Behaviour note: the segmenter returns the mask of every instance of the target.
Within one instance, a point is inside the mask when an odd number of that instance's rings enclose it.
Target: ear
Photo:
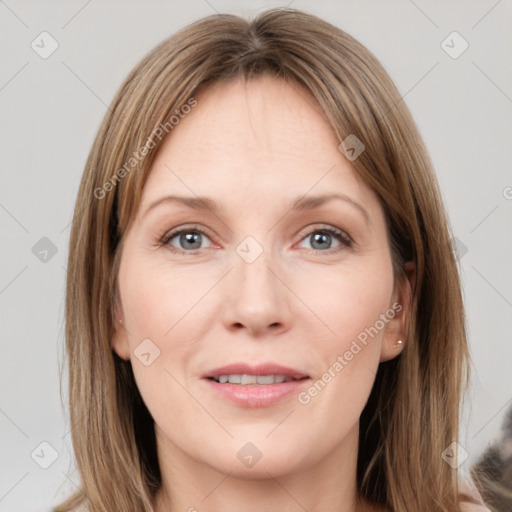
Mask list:
[[[130,360],[130,351],[129,346],[128,333],[124,324],[125,320],[122,311],[122,306],[116,301],[114,309],[114,331],[111,343],[111,347],[119,357],[126,360]]]
[[[389,320],[384,335],[381,349],[380,362],[388,361],[399,355],[407,343],[406,337],[408,320],[410,313],[410,304],[412,296],[412,289],[415,285],[416,277],[416,267],[413,261],[405,263],[405,275],[396,284],[389,310],[394,312],[394,316]],[[403,343],[398,343],[400,339]]]

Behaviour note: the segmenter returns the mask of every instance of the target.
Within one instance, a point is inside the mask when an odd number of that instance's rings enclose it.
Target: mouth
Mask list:
[[[226,384],[226,383],[244,386],[247,385],[268,385],[279,384],[296,380],[302,380],[308,378],[307,376],[297,379],[283,375],[263,375],[241,374],[231,374],[227,375],[221,375],[217,377],[208,377],[209,379],[221,384]]]
[[[311,378],[306,374],[295,369],[271,363],[267,363],[251,366],[244,363],[237,363],[212,370],[203,375],[201,379],[208,383],[210,388],[217,396],[229,401],[240,407],[250,408],[271,406],[299,392]]]
[[[242,385],[265,385],[278,384],[295,380],[301,380],[309,377],[308,375],[296,369],[273,363],[261,363],[253,365],[241,362],[220,367],[207,372],[201,376],[222,384],[226,383]]]

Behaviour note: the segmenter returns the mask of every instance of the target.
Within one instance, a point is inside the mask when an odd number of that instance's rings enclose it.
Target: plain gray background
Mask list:
[[[245,16],[287,3],[225,0],[157,1],[9,1],[0,1],[0,117],[1,165],[0,212],[1,228],[0,297],[2,316],[0,426],[1,436],[0,511],[44,511],[74,489],[79,480],[73,467],[67,410],[67,383],[64,379],[64,408],[60,396],[59,362],[63,359],[64,290],[69,226],[78,185],[88,152],[108,104],[129,71],[156,44],[195,19],[218,12],[228,12]],[[474,370],[470,398],[465,410],[461,444],[470,456],[461,467],[464,472],[498,434],[506,411],[512,404],[511,284],[512,224],[512,109],[511,36],[512,8],[511,0],[463,2],[421,1],[294,1],[288,5],[314,13],[354,35],[379,58],[397,85],[414,116],[434,162],[459,249]],[[45,60],[30,45],[46,37],[45,49],[51,48],[49,37],[39,35],[46,30],[58,44],[57,50]],[[469,48],[456,58],[445,52],[446,44],[458,53],[464,44],[455,31],[467,42]],[[42,256],[41,248],[55,247],[56,253]]]

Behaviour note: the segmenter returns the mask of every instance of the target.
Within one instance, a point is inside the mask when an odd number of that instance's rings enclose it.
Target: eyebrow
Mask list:
[[[368,224],[370,221],[369,214],[365,208],[359,203],[350,197],[344,194],[330,194],[318,196],[302,196],[293,201],[289,210],[301,211],[310,210],[321,206],[330,201],[337,199],[345,202],[356,208],[364,217]],[[208,210],[214,213],[219,212],[222,208],[222,204],[211,198],[197,196],[195,197],[187,196],[167,195],[156,200],[150,204],[143,215],[147,215],[149,211],[163,203],[176,203],[184,205],[192,209],[199,210]]]

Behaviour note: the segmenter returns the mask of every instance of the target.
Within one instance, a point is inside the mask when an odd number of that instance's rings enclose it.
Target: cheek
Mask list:
[[[133,371],[137,386],[152,416],[158,424],[168,425],[174,422],[173,417],[178,410],[180,415],[187,416],[198,413],[183,386],[187,387],[186,371],[197,350],[198,330],[198,323],[194,321],[194,313],[198,310],[193,306],[197,304],[210,286],[206,277],[194,269],[172,270],[154,257],[134,254],[124,260],[124,266],[120,270],[120,289],[126,321]],[[144,363],[144,353],[149,355]]]
[[[131,345],[138,343],[141,336],[151,338],[160,346],[172,344],[175,337],[173,331],[179,330],[180,322],[185,318],[207,289],[205,282],[199,271],[192,269],[180,268],[172,270],[150,255],[137,257],[127,261],[124,274],[120,274],[124,286],[121,290],[124,311],[127,316],[127,328],[131,335]]]
[[[140,254],[135,251],[123,261],[120,271],[120,289],[126,321],[133,370],[138,387],[154,417],[158,417],[161,412],[169,410],[169,396],[173,397],[173,407],[186,412],[191,406],[189,397],[181,386],[189,387],[195,377],[190,368],[196,368],[195,359],[201,351],[201,343],[211,327],[211,315],[205,311],[206,295],[219,279],[215,272],[200,265],[169,265],[166,259],[160,255]],[[150,366],[144,366],[138,358],[138,354],[150,352]]]
[[[345,422],[349,418],[357,418],[362,410],[370,393],[378,367],[382,340],[386,327],[395,314],[390,315],[389,304],[393,289],[393,280],[391,262],[384,257],[380,261],[376,258],[371,262],[367,260],[356,266],[334,269],[326,273],[318,272],[318,276],[309,275],[308,293],[305,287],[299,288],[309,307],[322,322],[315,318],[318,331],[315,342],[309,349],[312,359],[321,361],[320,370],[315,374],[314,385],[305,394],[299,402],[315,410],[315,414],[339,416],[340,422]]]
[[[380,258],[362,258],[358,261],[350,265],[341,265],[335,268],[318,268],[306,273],[298,271],[294,289],[299,297],[303,297],[309,308],[317,318],[319,332],[323,332],[324,346],[336,349],[343,349],[346,343],[356,338],[368,328],[374,325],[381,315],[388,309],[393,290],[393,279],[391,261],[384,256]]]

